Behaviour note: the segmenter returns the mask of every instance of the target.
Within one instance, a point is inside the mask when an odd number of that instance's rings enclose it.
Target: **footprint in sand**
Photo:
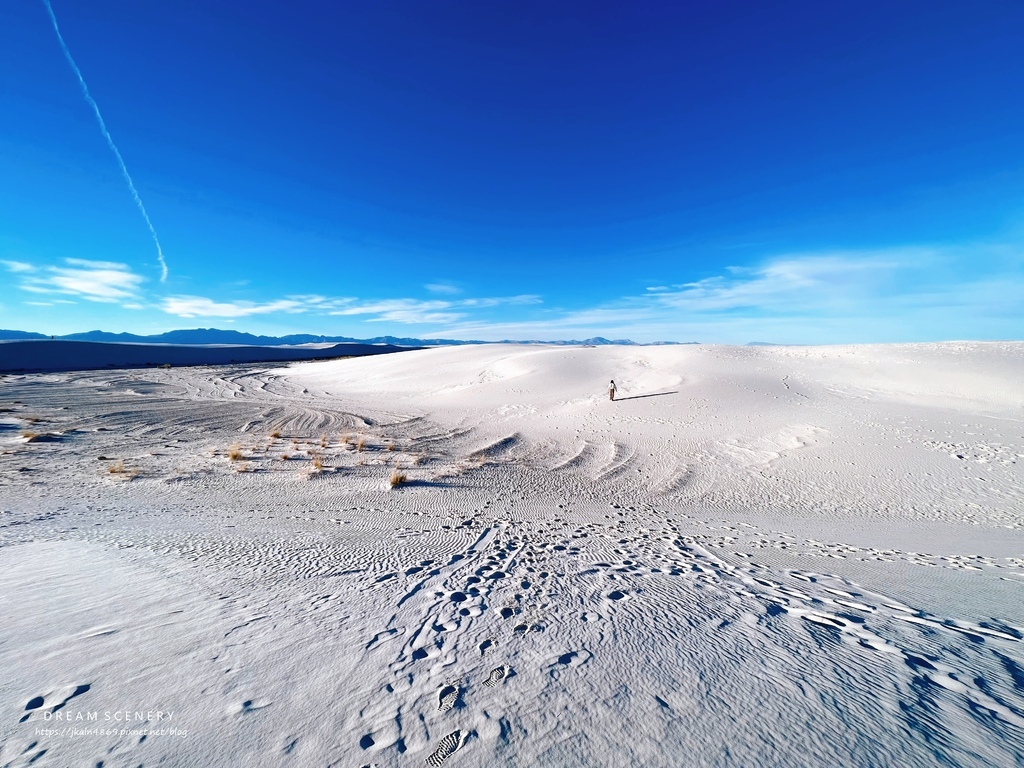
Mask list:
[[[503,665],[496,668],[492,669],[484,683],[485,686],[490,687],[496,687],[505,680],[508,676],[510,669],[507,665]]]
[[[434,768],[439,768],[450,757],[463,746],[466,736],[462,731],[456,730],[442,738],[434,752],[426,758],[426,763]]]
[[[458,701],[460,693],[459,682],[461,682],[457,680],[445,684],[438,693],[438,711],[443,713],[452,709]]]
[[[575,651],[569,651],[562,654],[548,663],[549,672],[553,677],[557,677],[560,671],[564,669],[576,669],[586,664],[593,658],[593,654],[587,650],[582,648]]]

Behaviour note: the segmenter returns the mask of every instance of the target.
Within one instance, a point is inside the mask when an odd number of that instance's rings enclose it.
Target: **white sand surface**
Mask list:
[[[0,383],[0,766],[1024,766],[1024,343],[964,343],[828,347],[618,347],[468,346],[273,368],[256,366],[6,375]],[[619,386],[619,400],[607,399],[608,379]],[[397,470],[407,481],[388,487]]]

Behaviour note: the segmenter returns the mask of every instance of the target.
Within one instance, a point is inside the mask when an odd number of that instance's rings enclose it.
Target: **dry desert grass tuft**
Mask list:
[[[270,433],[270,437],[274,439],[277,439],[281,437],[281,433],[280,430],[276,429]]]
[[[238,461],[242,459],[243,455],[241,447],[237,442],[229,447],[227,455],[230,461]]]
[[[123,460],[119,460],[106,468],[109,474],[115,477],[125,478],[129,479],[138,475],[139,471],[138,469],[130,469],[126,467]]]
[[[394,488],[399,486],[408,482],[409,479],[407,474],[399,468],[395,468],[392,472],[389,479],[389,487]]]
[[[356,443],[356,450],[359,452],[363,452],[366,446],[366,437],[360,436]]]

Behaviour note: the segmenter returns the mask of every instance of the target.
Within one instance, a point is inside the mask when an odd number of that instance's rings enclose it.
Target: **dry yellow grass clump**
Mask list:
[[[366,446],[366,437],[360,436],[357,441],[356,446],[356,450],[359,452],[363,452]]]
[[[129,479],[138,475],[138,469],[131,469],[127,468],[122,459],[107,467],[108,473],[114,477],[125,478],[129,478]]]
[[[399,468],[395,468],[392,472],[389,481],[389,487],[394,488],[399,486],[408,482],[409,479],[407,474]]]
[[[328,445],[328,439],[326,435],[322,435],[320,439],[320,446],[325,449]]]
[[[237,442],[229,447],[227,455],[230,461],[237,461],[242,459],[243,455],[241,447]]]
[[[277,439],[281,437],[281,433],[279,429],[275,429],[270,433],[270,437],[274,439]]]
[[[312,466],[316,471],[320,471],[324,469],[325,465],[321,457],[319,456],[314,456],[312,460]]]

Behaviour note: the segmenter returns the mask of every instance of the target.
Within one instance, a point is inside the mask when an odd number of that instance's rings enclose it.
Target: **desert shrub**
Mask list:
[[[138,469],[131,469],[127,468],[122,459],[121,459],[108,467],[108,472],[115,477],[133,478],[139,474]]]
[[[389,487],[394,488],[399,486],[408,482],[409,479],[407,474],[399,468],[395,468],[392,472],[389,479]]]

